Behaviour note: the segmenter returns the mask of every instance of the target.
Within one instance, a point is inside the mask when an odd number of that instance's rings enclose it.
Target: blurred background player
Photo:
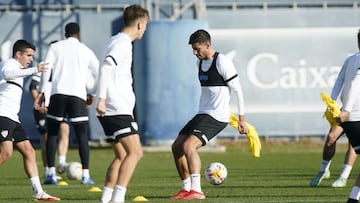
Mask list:
[[[14,43],[13,48],[12,58],[5,62],[0,64],[0,134],[3,136],[0,136],[0,165],[6,162],[12,155],[14,145],[22,155],[24,167],[26,174],[30,180],[31,185],[33,189],[33,199],[45,201],[59,201],[59,198],[51,196],[45,192],[41,186],[36,159],[36,153],[23,127],[20,122],[18,114],[19,114],[23,91],[23,77],[45,71],[47,68],[47,64],[40,64],[35,67],[26,68],[32,63],[35,51],[35,46],[27,41],[25,40],[19,40]]]
[[[143,153],[137,124],[133,114],[135,103],[135,95],[133,91],[132,65],[133,51],[133,41],[141,39],[146,29],[149,18],[149,14],[147,10],[137,5],[131,5],[126,7],[123,15],[124,23],[123,29],[117,34],[110,38],[106,45],[104,60],[100,70],[100,79],[98,89],[98,94],[99,98],[96,107],[98,118],[104,130],[107,142],[111,143],[114,153],[114,158],[107,170],[101,199],[101,203],[115,202],[118,203],[124,203],[127,187],[135,170],[138,163],[142,157]]]
[[[80,26],[76,23],[72,22],[65,25],[65,35],[66,39],[62,40],[50,45],[44,62],[49,63],[49,70],[42,74],[40,85],[40,93],[35,100],[35,108],[40,109],[44,108],[44,102],[45,98],[44,93],[49,82],[51,83],[50,100],[47,115],[47,125],[48,135],[46,144],[47,162],[49,169],[48,174],[44,182],[46,184],[57,184],[55,164],[55,159],[57,144],[57,139],[61,122],[67,117],[74,128],[75,133],[78,143],[78,148],[83,171],[81,182],[83,184],[93,185],[94,181],[90,178],[89,163],[89,154],[88,119],[88,108],[91,106],[95,92],[91,92],[87,90],[88,71],[95,78],[97,77],[99,65],[98,60],[93,51],[84,44],[80,42]]]
[[[337,121],[342,127],[355,151],[356,154],[360,154],[360,94],[360,52],[359,52],[350,56],[345,60],[342,70],[344,71],[343,76],[343,87],[341,95],[342,106],[340,115],[337,117]],[[360,195],[360,173],[358,173],[356,179],[349,196],[347,203],[358,203]],[[357,34],[358,47],[360,50],[360,29]]]
[[[69,126],[66,120],[63,122],[61,122],[59,131],[58,150],[58,161],[57,172],[62,173],[64,172],[67,165],[66,158],[69,142],[70,131]],[[36,127],[41,136],[40,139],[40,143],[43,166],[44,166],[45,178],[48,171],[46,156],[46,146],[47,132],[46,117],[46,113],[41,112],[34,108],[33,110]],[[37,96],[38,96],[39,92],[40,75],[39,73],[32,76],[29,88],[29,91],[34,101]],[[45,101],[46,103],[45,105],[47,108],[49,99],[47,99]],[[57,176],[57,179],[61,179],[61,177]],[[48,93],[46,93],[47,98],[49,97]]]
[[[198,30],[191,35],[188,43],[191,44],[192,52],[197,58],[198,76],[201,86],[201,93],[198,113],[185,125],[172,145],[172,151],[178,174],[182,182],[182,189],[175,195],[170,198],[175,199],[183,199],[187,200],[200,199],[205,199],[205,195],[202,191],[200,174],[201,170],[201,161],[198,149],[204,146],[220,132],[226,127],[230,119],[230,90],[233,91],[237,99],[238,117],[238,131],[242,134],[249,133],[245,121],[244,102],[243,93],[241,87],[238,74],[234,65],[226,56],[215,51],[212,46],[210,34],[204,30]]]
[[[322,160],[319,172],[310,182],[310,186],[315,187],[319,185],[323,179],[327,179],[330,178],[330,167],[331,161],[335,154],[336,150],[336,143],[339,138],[344,134],[343,128],[336,123],[330,123],[331,127],[329,131],[328,135],[324,144],[323,151]],[[331,187],[345,187],[347,183],[347,180],[349,176],[353,166],[356,160],[356,154],[353,148],[349,142],[347,151],[345,157],[342,171],[339,178],[332,183]],[[331,99],[336,101],[338,97],[344,86],[345,80],[345,74],[349,65],[346,60],[340,71],[336,80],[333,88],[331,94]],[[360,43],[358,47],[360,50]]]

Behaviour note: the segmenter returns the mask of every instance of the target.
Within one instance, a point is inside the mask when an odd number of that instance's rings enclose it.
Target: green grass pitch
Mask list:
[[[237,142],[226,147],[226,152],[219,153],[211,152],[201,152],[202,164],[202,187],[207,199],[194,201],[204,203],[211,202],[256,203],[260,202],[275,203],[299,203],[346,202],[359,167],[355,164],[346,188],[330,188],[331,184],[338,176],[342,168],[346,146],[338,145],[338,151],[331,164],[331,178],[323,181],[319,187],[315,188],[309,187],[309,181],[317,172],[320,166],[322,143],[317,144],[292,142],[284,144],[268,143],[263,142],[261,158],[253,158],[248,151],[246,142]],[[127,191],[126,202],[131,202],[135,196],[144,196],[151,202],[190,202],[188,201],[172,200],[168,197],[177,193],[181,186],[170,151],[166,152],[145,152],[143,158],[140,162],[132,179]],[[16,150],[11,159],[0,167],[0,202],[5,203],[9,202],[14,203],[34,202],[31,197],[32,191],[23,169],[21,157]],[[68,182],[68,186],[43,185],[44,189],[50,194],[61,197],[63,203],[99,202],[102,192],[89,192],[90,186],[81,185],[79,181],[68,181],[64,174],[62,178]],[[113,156],[112,150],[108,148],[102,149],[91,149],[91,155],[90,170],[92,178],[97,182],[95,186],[102,188],[105,171]],[[228,168],[228,178],[222,185],[216,186],[208,184],[203,175],[203,170],[207,164],[214,161],[222,162]],[[70,149],[67,161],[79,161],[77,150]],[[37,159],[39,167],[41,180],[43,180],[43,169],[41,165],[40,153],[37,149]]]

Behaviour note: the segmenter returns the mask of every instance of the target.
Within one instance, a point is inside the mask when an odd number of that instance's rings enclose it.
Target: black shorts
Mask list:
[[[68,117],[68,121],[74,125],[79,124],[88,124],[88,110],[86,106],[86,101],[78,97],[74,96],[65,95],[59,94],[55,94],[50,97],[50,101],[47,114],[47,123],[48,127],[47,129],[49,135],[54,134],[58,134],[58,128],[60,123],[65,121]]]
[[[14,121],[6,117],[4,117],[0,116],[0,142],[7,141],[13,141],[16,143],[27,140],[29,140],[29,138],[27,135],[25,130],[20,123]]]
[[[47,125],[46,118],[46,114],[40,112],[40,111],[33,109],[34,119],[35,119],[36,127],[39,132],[39,133],[43,134],[47,132]]]
[[[228,123],[218,121],[209,115],[205,114],[197,114],[186,124],[180,132],[179,134],[190,136],[188,135],[194,135],[199,138],[202,142],[204,147],[204,145],[205,145],[214,137],[227,126]]]
[[[138,126],[132,116],[128,115],[116,115],[112,116],[106,116],[102,117],[98,116],[98,118],[102,126],[106,136],[106,141],[110,143],[118,142],[122,137],[125,137],[130,135],[139,134],[138,130]]]
[[[341,124],[341,126],[344,130],[344,134],[345,132],[347,137],[348,137],[349,141],[356,153],[356,154],[360,154],[360,121],[357,121],[353,122],[345,122]]]

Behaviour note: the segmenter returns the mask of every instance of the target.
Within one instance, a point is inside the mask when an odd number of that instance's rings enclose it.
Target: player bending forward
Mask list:
[[[200,157],[197,150],[201,147],[204,146],[222,130],[227,126],[230,116],[230,89],[235,93],[238,102],[237,105],[239,113],[239,122],[238,129],[241,134],[245,134],[249,131],[246,126],[244,115],[244,104],[243,95],[238,75],[233,63],[223,55],[218,53],[212,48],[210,36],[208,32],[204,30],[198,30],[191,35],[189,42],[193,50],[193,54],[198,58],[198,75],[201,85],[201,93],[199,111],[183,128],[174,142],[172,146],[172,151],[178,173],[182,182],[183,187],[179,193],[171,197],[173,199],[184,199],[188,200],[197,199],[204,199],[205,196],[201,189],[200,175],[201,165]]]

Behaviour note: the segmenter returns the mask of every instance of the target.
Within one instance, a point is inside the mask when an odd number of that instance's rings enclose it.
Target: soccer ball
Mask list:
[[[212,162],[206,167],[205,172],[205,176],[206,178],[209,182],[210,183],[214,185],[219,185],[223,183],[226,180],[227,176],[227,169],[222,163],[216,162]]]
[[[68,165],[67,169],[66,167],[66,175],[68,179],[73,180],[81,180],[82,176],[82,167],[81,163],[77,162],[71,162]]]

